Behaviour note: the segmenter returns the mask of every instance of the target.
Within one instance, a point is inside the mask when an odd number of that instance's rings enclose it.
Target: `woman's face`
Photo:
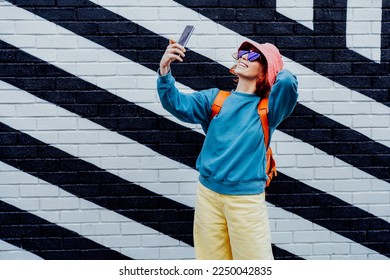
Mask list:
[[[248,60],[249,53],[247,53],[237,60],[237,66],[234,70],[236,74],[239,78],[243,77],[242,78],[251,80],[256,79],[260,76],[263,75],[264,66],[260,63],[259,59],[257,59],[253,61]],[[251,48],[250,51],[258,52],[255,48]]]

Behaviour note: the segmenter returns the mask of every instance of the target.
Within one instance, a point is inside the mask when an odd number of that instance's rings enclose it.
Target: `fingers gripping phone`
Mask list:
[[[185,47],[189,40],[195,28],[194,26],[188,25],[187,25],[184,30],[179,39],[177,43]]]

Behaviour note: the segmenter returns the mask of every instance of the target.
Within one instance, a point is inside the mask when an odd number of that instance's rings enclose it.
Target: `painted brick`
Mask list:
[[[0,185],[0,191],[2,195],[2,198],[18,198],[19,196],[19,190],[16,186],[6,185]],[[1,177],[1,172],[0,175]]]
[[[3,201],[69,229],[86,235],[97,242],[135,259],[194,259],[193,248],[156,230],[82,199],[78,200],[62,189],[51,187],[36,174],[22,176],[12,168],[22,167],[41,172],[50,172],[51,176],[69,176],[56,168],[71,170],[81,164],[73,159],[50,159],[48,165],[32,158],[46,155],[36,143],[29,149],[19,149],[21,143],[30,144],[32,140],[18,134],[18,130],[130,181],[136,181],[144,188],[187,206],[179,215],[191,220],[198,174],[194,169],[184,165],[196,159],[197,153],[190,144],[188,150],[181,148],[192,141],[192,131],[178,132],[177,127],[151,115],[146,109],[202,134],[200,126],[186,124],[174,118],[162,108],[155,90],[158,63],[169,37],[178,38],[185,24],[191,23],[197,26],[188,48],[204,56],[188,55],[188,63],[174,65],[173,72],[184,92],[193,92],[192,88],[223,87],[233,78],[224,76],[233,63],[230,55],[244,36],[263,42],[275,42],[286,59],[286,67],[299,77],[300,106],[272,137],[279,172],[294,179],[279,186],[295,188],[298,182],[308,186],[308,191],[323,191],[390,222],[388,180],[377,176],[387,177],[387,153],[380,151],[381,156],[372,156],[379,148],[386,150],[390,146],[388,98],[387,36],[388,14],[381,1],[317,1],[314,11],[312,0],[286,1],[226,1],[182,0],[124,1],[114,0],[76,1],[16,1],[27,5],[19,8],[4,0],[0,5],[0,38],[12,46],[0,42],[0,81],[2,124],[6,125],[0,133],[0,158],[7,164],[0,163],[0,187]],[[332,222],[324,221],[329,230],[287,210],[269,203],[270,224],[275,245],[307,259],[380,259],[382,255],[349,239],[364,233],[352,227],[339,236],[332,231]],[[30,259],[26,254],[0,244],[0,258],[6,255],[11,259]],[[47,244],[61,242],[73,250],[80,243],[79,238],[47,238]],[[78,108],[80,117],[55,105],[47,106],[45,98],[55,96],[52,100],[71,109]],[[170,225],[161,224],[159,228],[179,233],[184,224],[169,220]],[[65,73],[78,76],[101,89],[86,88]],[[52,70],[42,63],[33,66],[29,54],[59,67]],[[163,146],[159,152],[177,151],[173,159],[166,160],[164,155],[154,150],[159,145]],[[103,180],[98,187],[122,191],[119,187]],[[300,11],[300,16],[275,13],[275,4],[279,10]],[[132,118],[127,124],[112,118],[119,113]],[[93,123],[103,118],[113,126],[109,129]],[[122,97],[123,103],[111,105],[111,94]],[[367,232],[367,239],[375,236],[384,237],[384,231]],[[373,140],[364,148],[359,142],[363,135]],[[211,63],[208,59],[217,59],[226,69]],[[179,158],[179,153],[185,153],[191,160]],[[69,90],[76,93],[72,98],[65,97]],[[367,167],[363,171],[347,162]],[[153,216],[165,210],[153,208]],[[80,112],[95,114],[93,120]],[[8,133],[7,126],[17,131]],[[260,20],[262,24],[254,24],[252,20]],[[24,230],[29,233],[30,226],[25,225]],[[343,19],[348,12],[347,25]],[[134,102],[132,107],[123,102]],[[33,14],[27,10],[34,6]],[[153,207],[164,207],[153,203]]]
[[[272,232],[272,237],[271,239],[273,243],[278,244],[285,244],[292,243],[293,241],[293,233],[289,232]]]
[[[75,47],[77,43],[76,39],[69,36],[68,37],[59,35],[55,36],[51,35],[43,35],[37,38],[36,47],[39,48],[55,48],[61,46],[61,48],[65,48],[70,49]]]
[[[16,107],[11,105],[5,104],[1,104],[0,107],[0,113],[2,117],[15,117],[17,115],[16,111]]]
[[[29,116],[27,117],[39,116],[43,113],[40,112],[46,112],[51,115],[55,115],[56,113],[56,108],[46,104],[36,104],[30,105],[32,104],[28,105],[18,105],[16,109],[17,113],[17,115],[22,117]]]
[[[311,244],[286,244],[282,246],[284,249],[293,252],[300,252],[300,255],[304,257],[313,255],[313,245]]]
[[[26,210],[31,210],[31,211],[39,209],[39,202],[37,199],[33,198],[17,198],[19,199],[11,198],[7,198],[9,199],[4,198],[3,201],[10,204]]]
[[[194,248],[190,247],[185,247],[181,248],[161,248],[160,251],[160,257],[163,259],[183,259],[181,258],[188,259],[194,259],[195,257]]]
[[[121,249],[121,252],[126,255],[132,256],[134,259],[141,260],[148,260],[161,259],[160,254],[160,249],[158,248],[146,248],[141,247],[137,248],[125,248]]]
[[[292,155],[277,155],[278,167],[292,167],[296,166],[297,159],[296,156]]]
[[[289,145],[281,145],[277,144],[277,153],[280,154],[313,154],[314,148],[307,145],[300,143],[289,143]]]
[[[118,146],[118,156],[154,156],[155,154],[156,153],[152,151],[145,148],[142,148],[135,144],[123,144]]]
[[[377,116],[373,117],[369,116],[370,117],[364,116],[354,116],[353,119],[353,126],[356,127],[384,127],[389,128],[390,126],[390,118],[385,116]]]
[[[67,132],[69,131],[63,132],[58,133],[58,138],[59,143],[65,144],[69,144],[71,143],[75,144],[82,143],[80,144],[87,143],[91,143],[95,142],[98,138],[98,134],[97,132],[87,131],[83,132],[75,131]],[[78,120],[70,120],[66,121],[62,120],[60,122],[56,122],[58,123],[57,127],[62,127],[60,128],[66,129],[72,125],[73,125],[73,128],[77,127],[76,122]],[[54,125],[52,129],[55,129]]]
[[[99,211],[93,210],[85,210],[81,211],[62,211],[60,214],[60,219],[61,223],[69,223],[82,222],[86,220],[90,221],[91,222],[95,222],[99,221]]]
[[[118,155],[118,150],[116,146],[112,145],[99,144],[97,145],[89,145],[83,146],[85,145],[80,145],[78,146],[79,156],[88,156],[92,154],[96,156],[114,156]]]
[[[368,201],[371,204],[375,204],[388,203],[390,200],[390,194],[387,192],[377,192],[373,193],[371,192],[363,192],[361,193],[354,193],[353,195],[353,199],[354,203],[358,204],[364,202],[362,201],[363,199],[365,203],[366,202]]]
[[[319,169],[315,169],[314,174],[315,178],[318,179],[328,179],[332,178],[341,179],[348,179],[352,177],[352,168],[340,168],[336,169],[332,168],[323,168]]]
[[[0,14],[0,18],[1,18],[4,20],[33,20],[35,16],[31,13],[27,14],[21,11],[19,12],[16,11],[9,6],[11,4],[7,3],[6,6],[1,8]]]
[[[185,181],[196,181],[199,175],[195,171],[191,170],[179,170],[181,171],[175,170],[162,170],[160,171],[159,172],[159,177],[160,181],[165,182]]]
[[[349,254],[350,252],[350,244],[341,244],[343,243],[333,244],[329,243],[327,244],[313,244],[313,253],[321,255],[322,254]]]
[[[37,129],[45,131],[46,130],[71,130],[76,128],[77,126],[77,119],[73,118],[38,118],[37,121]],[[67,135],[76,135],[79,133],[66,132],[62,132],[60,133],[59,134],[59,139],[60,143],[70,143],[66,141]],[[75,140],[73,140],[73,144]]]
[[[106,236],[102,237],[102,242],[105,246],[112,247],[125,247],[123,248],[130,247],[139,247],[141,244],[141,238],[138,236]]]
[[[132,157],[121,157],[119,158],[115,156],[111,157],[107,157],[101,158],[100,163],[101,161],[100,167],[107,170],[124,169],[139,169],[140,167],[139,163],[139,159]]]
[[[371,9],[359,8],[355,8],[353,11],[353,19],[356,20],[371,21],[375,21],[379,20],[378,15],[378,10],[380,9]],[[380,16],[380,11],[379,13],[379,18]]]
[[[294,232],[293,234],[294,242],[301,243],[314,243],[329,242],[330,240],[330,232],[326,232],[325,230],[324,232],[318,231],[310,232],[306,232],[302,231],[304,232]]]
[[[53,210],[58,209],[67,210],[78,209],[80,208],[80,204],[79,199],[71,198],[62,198],[58,199],[48,198],[40,198],[39,201],[40,205],[40,209],[44,211],[45,210]]]
[[[40,257],[28,252],[20,250],[18,251],[14,251],[6,250],[8,251],[1,252],[0,257],[1,260],[41,260],[41,258]]]
[[[156,182],[158,177],[158,171],[150,170],[132,170],[124,171],[120,170],[119,173],[120,176],[122,176],[133,179],[133,182]]]
[[[140,157],[139,160],[139,168],[156,169],[178,169],[180,165],[176,162],[172,161],[167,162],[167,160],[161,157]]]
[[[297,166],[300,167],[308,167],[312,166],[317,167],[326,167],[333,166],[333,158],[329,157],[325,157],[321,155],[304,155],[302,156],[298,155],[297,158]]]
[[[144,246],[153,246],[157,247],[173,246],[177,246],[181,243],[177,240],[173,239],[171,239],[167,242],[165,241],[166,237],[159,236],[153,235],[143,235],[142,238],[141,242],[143,245]],[[165,244],[162,246],[161,245],[161,244]]]
[[[139,224],[135,222],[128,222],[124,223],[121,223],[121,234],[124,235],[130,235],[134,234],[135,235],[139,234],[146,235],[151,235],[155,234],[158,235],[154,231],[147,227]]]
[[[16,21],[15,23],[16,31],[15,33],[20,34],[39,34],[52,33],[57,32],[56,27],[53,25],[48,25],[41,22],[31,21],[25,21],[21,22]]]
[[[57,61],[60,62],[93,62],[98,60],[97,52],[92,50],[67,50],[61,51],[60,49],[57,53]]]
[[[278,231],[283,230],[283,231],[288,230],[299,228],[299,230],[312,230],[313,228],[311,223],[303,222],[304,221],[285,220],[276,220],[276,228]]]
[[[16,30],[15,23],[11,21],[4,21],[0,22],[0,29],[4,31],[1,32],[4,34],[14,34]]]
[[[369,205],[369,210],[376,214],[377,215],[384,218],[388,223],[390,220],[390,207],[388,204],[384,204],[382,205],[379,204],[375,205]]]
[[[18,177],[18,172],[8,171],[3,171],[0,173],[1,175],[1,181],[2,185],[15,184],[24,184],[22,183],[31,184],[36,184],[38,183],[38,179],[31,176],[28,176]]]
[[[162,20],[173,20],[171,19],[180,20],[186,20],[188,16],[189,17],[193,14],[186,9],[177,7],[171,8],[172,7],[167,8],[163,7],[159,9],[158,15],[154,14],[156,10],[152,8],[150,9],[146,8],[142,8],[138,10],[139,14],[139,18],[142,18],[143,20],[148,19],[154,19],[158,18]],[[158,5],[152,3],[154,2],[150,2],[149,5],[152,6],[157,5],[155,6],[160,6],[160,4]],[[154,18],[149,15],[148,14],[148,13],[154,15]]]

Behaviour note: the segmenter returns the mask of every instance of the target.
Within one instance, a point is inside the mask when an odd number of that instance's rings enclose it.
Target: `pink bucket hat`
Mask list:
[[[277,73],[283,68],[284,64],[282,57],[277,47],[271,43],[267,43],[261,44],[251,40],[242,43],[238,49],[238,51],[242,49],[246,49],[252,46],[254,47],[261,52],[266,59],[267,63],[267,70],[268,80],[271,87],[275,82]]]

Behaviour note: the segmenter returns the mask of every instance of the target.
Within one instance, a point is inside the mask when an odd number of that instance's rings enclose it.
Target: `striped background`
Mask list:
[[[192,228],[195,187],[197,180],[195,162],[205,136],[199,127],[181,123],[162,108],[156,93],[156,69],[169,38],[177,38],[187,23],[197,27],[189,43],[185,62],[173,64],[173,72],[182,91],[187,92],[213,87],[230,90],[233,86],[228,70],[233,64],[231,56],[239,43],[248,38],[261,42],[271,42],[279,47],[289,70],[298,76],[299,84],[299,101],[291,117],[285,120],[274,134],[273,145],[279,172],[267,197],[275,258],[282,259],[385,259],[390,258],[390,51],[390,1],[279,0],[275,1],[232,0],[93,0],[0,0],[0,259],[194,259]]]

